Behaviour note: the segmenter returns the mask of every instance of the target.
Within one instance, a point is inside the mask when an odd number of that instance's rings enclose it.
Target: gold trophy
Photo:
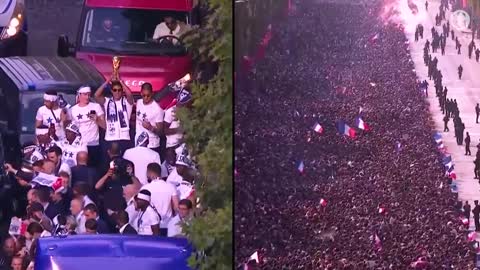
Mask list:
[[[113,80],[119,80],[119,72],[121,60],[120,57],[116,56],[115,55],[112,59],[113,74],[112,75]]]

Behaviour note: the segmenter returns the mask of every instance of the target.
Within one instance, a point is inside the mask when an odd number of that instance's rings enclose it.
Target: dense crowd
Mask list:
[[[177,110],[182,107],[187,108],[191,105],[192,98],[186,81],[179,81],[169,86],[178,93],[168,106],[162,108],[153,97],[153,89],[151,83],[144,83],[141,88],[141,98],[135,101],[130,90],[119,77],[113,77],[95,90],[85,86],[78,89],[77,104],[67,104],[54,89],[44,93],[44,105],[37,109],[36,120],[36,141],[23,145],[23,162],[21,166],[6,164],[5,168],[11,177],[16,179],[28,202],[25,208],[17,210],[18,215],[12,218],[8,234],[2,235],[2,248],[0,252],[0,269],[32,269],[38,238],[53,236],[65,236],[77,234],[103,234],[107,233],[183,237],[182,226],[191,219],[196,202],[194,183],[196,168],[184,141],[184,132],[176,115]],[[16,208],[23,207],[17,203]]]
[[[241,81],[236,91],[235,158],[236,174],[235,183],[235,230],[236,262],[241,265],[254,251],[258,251],[260,269],[444,269],[473,269],[475,252],[467,240],[467,229],[461,222],[456,193],[451,193],[440,156],[433,139],[433,123],[409,54],[407,41],[402,26],[377,19],[381,1],[364,5],[323,4],[306,1],[299,4],[297,14],[273,27],[273,38],[265,59],[250,75],[250,82]],[[354,139],[338,134],[336,124],[340,119],[353,127],[355,118],[360,115],[370,128],[366,130],[358,130]],[[324,132],[315,132],[312,128],[318,121]],[[299,174],[298,165],[301,161],[305,165]]]

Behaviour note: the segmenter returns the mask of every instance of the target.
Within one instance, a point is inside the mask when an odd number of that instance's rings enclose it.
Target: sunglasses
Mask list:
[[[120,92],[124,90],[121,88],[112,88],[112,92]]]

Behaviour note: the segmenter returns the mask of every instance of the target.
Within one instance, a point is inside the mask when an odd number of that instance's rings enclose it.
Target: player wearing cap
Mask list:
[[[67,114],[63,109],[59,107],[57,100],[58,100],[57,91],[46,91],[43,98],[44,100],[44,105],[40,107],[37,111],[36,118],[36,128],[45,127],[54,129],[56,135],[59,139],[63,139],[65,135],[64,132],[64,125],[67,119]]]
[[[104,113],[100,105],[96,103],[90,102],[91,89],[87,85],[78,89],[77,104],[71,108],[71,115],[72,121],[79,129],[83,142],[87,144],[90,159],[89,160],[89,166],[98,167],[101,165],[100,159],[101,155],[101,150],[99,144],[99,127],[105,128],[105,124]]]
[[[56,142],[56,145],[62,149],[62,163],[67,164],[70,168],[77,165],[77,154],[80,152],[88,152],[87,145],[83,141],[78,127],[75,123],[71,123],[66,127],[65,134],[65,139],[60,141]]]

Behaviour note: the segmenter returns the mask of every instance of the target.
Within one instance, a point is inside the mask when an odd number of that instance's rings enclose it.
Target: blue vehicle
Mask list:
[[[26,15],[25,0],[4,0],[0,2],[0,57],[17,56],[25,56],[27,53],[27,46],[28,40]]]
[[[192,252],[192,248],[187,239],[181,238],[169,238],[146,236],[108,235],[75,235],[64,237],[54,237],[40,238],[37,247],[35,259],[35,270],[102,270],[106,269],[125,270],[191,270],[188,266],[187,261]]]

